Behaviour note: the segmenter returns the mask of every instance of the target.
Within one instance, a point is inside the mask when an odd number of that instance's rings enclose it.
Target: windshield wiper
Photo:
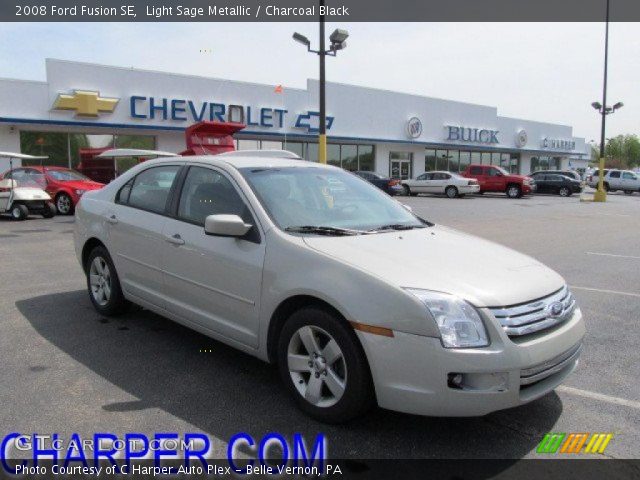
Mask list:
[[[389,225],[384,225],[368,231],[373,232],[388,230],[410,230],[416,228],[425,228],[425,226],[423,225],[417,225],[397,224],[387,224]]]
[[[286,227],[285,231],[289,232],[298,233],[314,233],[324,235],[333,235],[337,236],[342,235],[357,235],[369,233],[366,231],[325,226],[303,225],[305,226],[294,226]]]

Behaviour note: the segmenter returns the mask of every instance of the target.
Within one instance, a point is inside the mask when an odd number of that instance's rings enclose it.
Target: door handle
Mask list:
[[[166,237],[166,241],[172,244],[177,246],[186,244],[185,243],[185,242],[181,237],[180,235],[176,233],[172,236],[167,235]]]
[[[117,224],[118,222],[117,217],[116,219],[115,213],[107,218],[107,222],[111,224]]]

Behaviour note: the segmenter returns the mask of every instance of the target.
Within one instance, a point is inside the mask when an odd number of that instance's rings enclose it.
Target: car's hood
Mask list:
[[[436,226],[422,229],[365,235],[335,237],[306,235],[304,240],[310,247],[366,271],[400,287],[418,288],[455,294],[480,307],[513,305],[545,296],[561,288],[564,284],[562,277],[536,260],[513,250],[489,241],[444,227]]]
[[[104,184],[96,182],[90,181],[67,181],[63,183],[66,186],[74,189],[89,190],[94,190],[102,188]]]

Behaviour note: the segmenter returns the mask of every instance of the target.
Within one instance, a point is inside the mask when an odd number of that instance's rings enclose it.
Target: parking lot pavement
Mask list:
[[[575,197],[536,196],[515,200],[490,195],[454,200],[436,197],[400,198],[424,218],[508,245],[535,257],[561,273],[571,286],[585,315],[588,331],[581,363],[564,387],[528,405],[479,418],[463,419],[415,417],[377,409],[364,418],[342,426],[321,425],[298,412],[287,398],[275,368],[146,311],[136,311],[115,319],[101,318],[93,309],[86,294],[84,277],[74,255],[72,240],[73,218],[33,219],[19,223],[0,218],[0,256],[3,265],[0,286],[0,379],[0,428],[5,432],[56,432],[68,437],[73,431],[87,437],[99,430],[122,434],[130,432],[204,431],[212,437],[216,455],[226,456],[226,443],[233,434],[244,430],[256,438],[274,430],[286,435],[298,432],[312,437],[321,432],[327,435],[330,458],[536,458],[535,448],[546,432],[614,432],[606,456],[633,459],[640,443],[639,327],[640,295],[640,196],[611,195],[604,204],[582,203]]]

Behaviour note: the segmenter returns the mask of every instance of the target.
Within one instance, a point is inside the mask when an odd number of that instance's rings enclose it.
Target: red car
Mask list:
[[[95,182],[74,170],[62,167],[52,166],[27,166],[15,168],[10,172],[5,172],[2,178],[11,178],[11,176],[21,176],[25,175],[29,176],[45,190],[50,195],[54,202],[56,207],[57,213],[61,215],[68,215],[73,214],[75,206],[86,191],[100,189],[105,184]]]
[[[534,180],[530,177],[523,175],[511,174],[499,166],[470,164],[467,168],[461,175],[467,178],[473,178],[477,180],[480,186],[480,193],[489,192],[500,192],[505,193],[510,198],[517,198],[530,193],[536,190],[536,185]]]

